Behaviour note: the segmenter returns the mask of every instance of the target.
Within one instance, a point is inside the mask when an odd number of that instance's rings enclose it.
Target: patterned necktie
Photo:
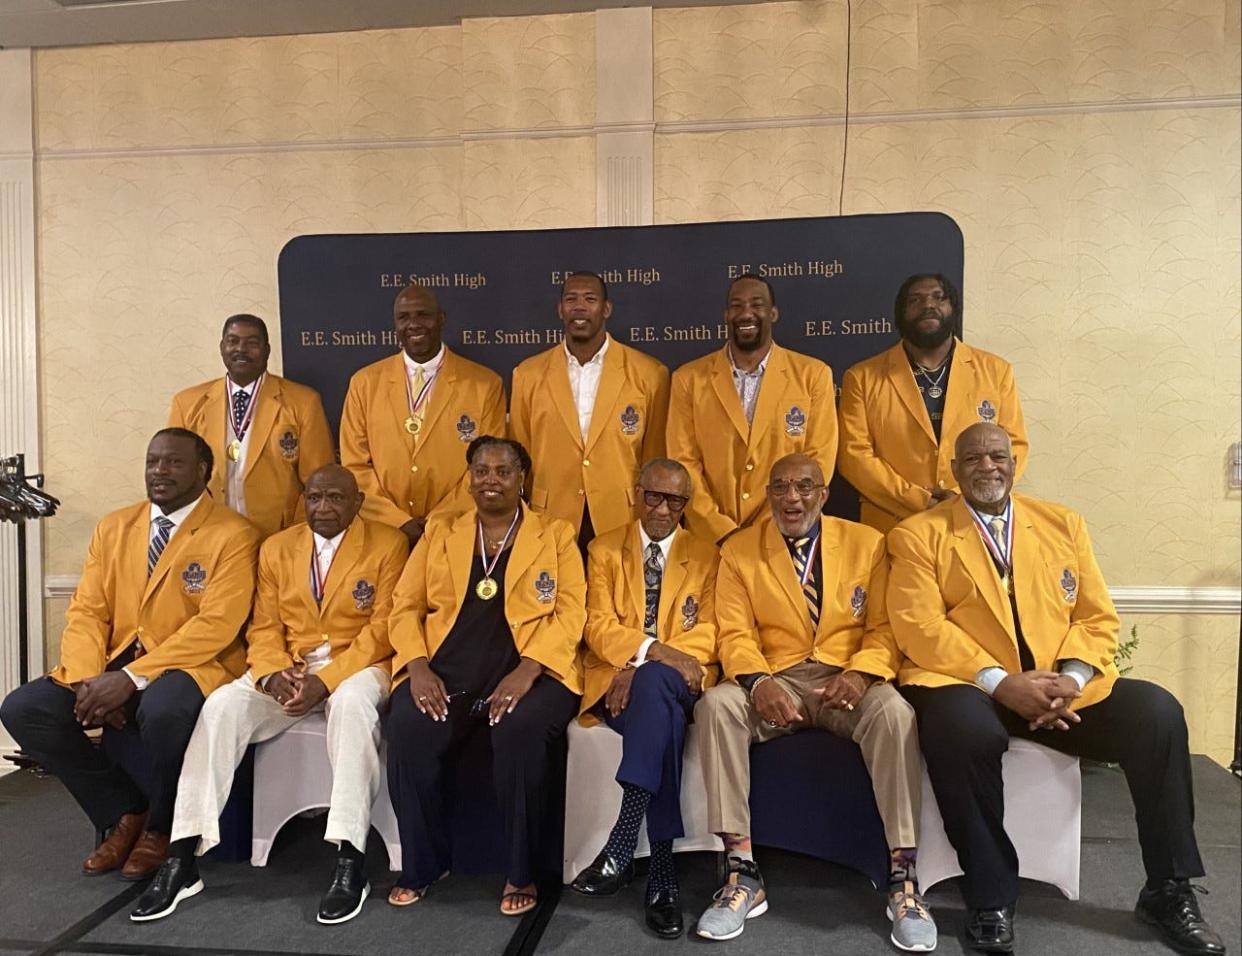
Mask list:
[[[652,542],[647,548],[644,566],[644,580],[646,591],[646,600],[644,626],[645,633],[650,637],[656,637],[656,627],[662,576],[662,553],[658,543]]]
[[[173,522],[164,516],[159,516],[154,519],[157,530],[149,545],[148,552],[148,577],[152,574],[162,553],[169,541],[171,532],[174,526]]]
[[[234,424],[234,428],[237,435],[241,438],[241,432],[251,397],[249,393],[243,389],[238,389],[233,393],[232,406]]]
[[[998,570],[1003,584],[1012,595],[1012,586],[1009,566],[1010,557],[1006,552],[1006,522],[1002,517],[996,516],[988,519],[988,526],[1004,563]]]
[[[421,365],[415,367],[414,371],[411,376],[411,394],[416,404],[425,385],[426,379],[425,373]],[[423,419],[422,407],[420,406],[411,410],[411,417],[421,423]]]
[[[820,598],[814,582],[813,571],[808,574],[807,569],[807,564],[812,552],[812,546],[815,539],[807,537],[795,540],[794,565],[801,583],[805,577],[805,582],[801,586],[807,605],[813,629],[817,629],[820,615]]]

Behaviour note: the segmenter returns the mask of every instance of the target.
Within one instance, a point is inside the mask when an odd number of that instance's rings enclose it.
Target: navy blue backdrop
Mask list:
[[[654,226],[524,231],[300,236],[288,242],[280,254],[278,268],[284,375],[319,390],[332,426],[336,430],[350,374],[396,351],[391,306],[400,288],[417,281],[434,289],[447,316],[443,338],[452,349],[500,373],[508,386],[511,370],[519,361],[559,342],[563,330],[555,312],[560,283],[566,273],[584,268],[605,276],[614,311],[607,327],[616,339],[656,356],[672,369],[724,344],[723,307],[729,279],[747,271],[766,277],[773,286],[780,315],[773,334],[781,345],[818,357],[831,366],[837,383],[847,367],[890,346],[898,338],[891,311],[899,282],[914,272],[942,272],[961,287],[964,241],[954,220],[937,212]],[[856,495],[837,479],[828,510],[856,518]]]

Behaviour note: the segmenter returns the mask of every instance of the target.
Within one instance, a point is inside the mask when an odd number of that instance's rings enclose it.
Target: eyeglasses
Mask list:
[[[657,508],[665,502],[671,512],[682,512],[690,499],[684,496],[648,490],[640,487],[643,493],[644,503],[651,508]]]
[[[822,483],[817,483],[808,477],[793,482],[782,479],[773,480],[766,488],[770,495],[777,498],[784,498],[792,488],[800,497],[808,498],[826,486]]]

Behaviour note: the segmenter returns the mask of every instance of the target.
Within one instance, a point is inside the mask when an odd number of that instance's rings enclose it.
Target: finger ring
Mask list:
[[[851,703],[847,703],[845,706],[848,711],[853,711],[855,706]]]
[[[514,700],[512,695],[508,695],[504,697],[505,702],[506,701],[510,701]]]
[[[767,723],[769,726],[774,728],[777,727],[777,722],[774,720],[768,720]]]
[[[425,696],[421,696],[417,699],[421,702],[426,702],[428,698]]]

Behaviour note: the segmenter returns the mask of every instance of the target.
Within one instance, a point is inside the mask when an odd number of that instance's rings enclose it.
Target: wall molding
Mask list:
[[[40,149],[34,154],[37,161],[128,159],[181,156],[451,148],[474,142],[602,136],[612,133],[684,134],[833,126],[845,124],[845,113],[823,113],[771,118],[708,119],[666,122],[637,121],[599,122],[589,125],[523,127],[468,130],[442,136],[355,140],[320,140],[101,149]],[[933,110],[851,113],[847,119],[852,127],[891,124],[1080,114],[1209,109],[1242,109],[1242,95],[1221,95],[1179,98],[1152,98],[1127,100]],[[0,150],[0,160],[25,158],[30,155]]]
[[[1110,594],[1119,613],[1126,614],[1199,614],[1232,615],[1242,614],[1242,588],[1212,587],[1120,586],[1110,588]],[[45,579],[44,597],[66,599],[71,597],[79,579],[79,575],[47,575]]]

